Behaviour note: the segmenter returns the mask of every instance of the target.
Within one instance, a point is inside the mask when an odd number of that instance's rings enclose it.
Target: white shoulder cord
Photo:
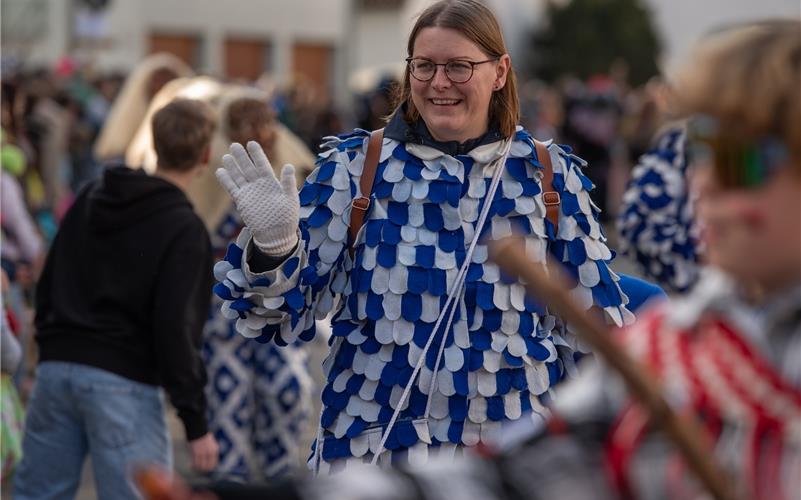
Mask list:
[[[385,450],[386,442],[409,395],[414,382],[422,367],[429,349],[438,332],[439,327],[450,306],[461,293],[467,272],[476,246],[478,242],[502,174],[512,143],[511,137],[503,146],[502,155],[497,161],[491,184],[485,198],[485,202],[476,227],[474,235],[462,266],[450,291],[448,297],[429,338],[421,353],[418,361],[384,432],[378,449],[370,463],[375,466],[379,457]],[[426,418],[429,413],[434,384],[445,344],[445,339],[443,338],[432,378],[426,409]],[[444,331],[446,336],[451,326],[455,310],[458,305],[457,301],[451,311]]]
[[[459,307],[461,297],[464,295],[464,287],[462,286],[459,297],[455,302],[451,310],[447,325],[444,331],[445,332],[443,337],[434,367],[434,369],[429,387],[427,402],[424,417],[425,421],[429,418],[432,400],[433,392],[435,389],[439,367],[444,351],[447,340],[447,332],[449,331],[456,308]]]

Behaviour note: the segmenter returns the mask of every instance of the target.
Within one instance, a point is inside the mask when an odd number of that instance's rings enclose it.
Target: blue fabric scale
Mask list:
[[[562,379],[566,371],[561,356],[573,358],[571,334],[557,321],[553,331],[542,325],[548,312],[543,302],[521,295],[515,280],[489,265],[483,244],[472,257],[450,330],[433,329],[476,228],[479,210],[488,200],[491,170],[468,155],[438,159],[428,151],[424,162],[414,155],[414,147],[386,138],[363,231],[355,243],[353,260],[348,255],[349,238],[332,242],[341,232],[333,224],[349,224],[349,208],[333,202],[358,191],[358,167],[363,160],[367,132],[357,130],[353,134],[328,139],[318,168],[301,190],[301,242],[294,254],[277,270],[260,275],[270,284],[259,289],[237,289],[238,273],[248,236],[245,232],[228,252],[225,266],[214,269],[220,282],[215,290],[240,317],[248,318],[262,294],[268,302],[271,287],[283,287],[283,304],[270,312],[270,321],[265,330],[276,344],[312,339],[309,317],[321,318],[332,312],[332,354],[323,395],[323,460],[330,463],[365,451],[366,432],[385,427],[393,413],[392,403],[411,379],[415,362],[431,336],[437,333],[425,357],[423,369],[410,391],[408,404],[387,439],[387,450],[400,450],[421,445],[420,422],[429,403],[429,384],[435,371],[440,400],[434,400],[426,436],[434,444],[445,442],[463,444],[463,434],[509,419],[508,397],[519,398],[519,407],[524,413],[532,408],[528,383],[529,377],[541,377],[540,387],[547,387]],[[534,239],[554,230],[542,217],[540,170],[531,136],[521,129],[491,204],[482,235],[504,234],[510,226]],[[589,239],[596,248],[604,237],[590,234],[597,220],[591,209],[584,213],[576,195],[567,191],[565,179],[576,175],[587,190],[579,162],[553,144],[550,149],[563,160],[554,165],[554,187],[562,197],[562,217],[574,218],[575,235],[550,242],[549,248],[576,276],[578,267],[590,260]],[[597,307],[623,309],[624,297],[605,261],[596,261],[600,279],[591,294]],[[484,398],[484,402],[470,411],[472,398]],[[341,245],[339,256],[331,253],[333,243]],[[277,316],[292,328],[278,328]],[[347,187],[342,181],[342,171],[350,177]],[[242,298],[247,291],[254,295],[249,301]],[[337,304],[333,296],[347,293]]]
[[[431,246],[417,246],[416,249],[416,263],[420,266],[427,268],[434,268],[434,263],[435,249]]]
[[[373,196],[377,199],[387,199],[391,197],[393,188],[393,184],[384,181],[380,181],[375,184],[373,192]]]

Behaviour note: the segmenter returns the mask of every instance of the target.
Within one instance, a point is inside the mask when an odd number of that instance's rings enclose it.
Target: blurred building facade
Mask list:
[[[347,103],[349,79],[360,70],[372,68],[379,72],[401,63],[405,55],[405,40],[414,18],[431,0],[122,0],[2,0],[2,45],[4,64],[15,59],[29,66],[53,64],[67,54],[103,69],[129,70],[147,53],[164,50],[177,54],[197,71],[221,77],[252,80],[268,72],[276,83],[286,83],[300,75],[340,103]],[[729,23],[771,16],[800,16],[799,0],[704,0],[644,0],[649,4],[666,49],[664,67],[682,58],[694,41],[706,31]],[[548,0],[487,0],[502,23],[513,59],[520,60]]]
[[[128,71],[144,56],[152,52],[167,51],[178,55],[197,71],[225,78],[253,80],[266,72],[278,83],[286,83],[300,75],[336,99],[347,99],[349,77],[361,69],[379,71],[404,61],[406,36],[415,17],[431,0],[225,0],[35,0],[2,0],[2,36],[4,59],[21,61],[27,66],[52,65],[67,54],[102,69]],[[496,0],[491,3],[498,13],[511,41],[518,40],[522,43],[544,0]]]

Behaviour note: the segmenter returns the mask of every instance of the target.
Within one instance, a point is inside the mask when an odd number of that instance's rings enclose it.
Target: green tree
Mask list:
[[[600,73],[608,73],[613,64],[626,63],[629,83],[635,85],[642,84],[659,72],[657,64],[661,49],[660,41],[655,31],[649,10],[638,0],[571,0],[566,2],[549,1],[546,10],[546,18],[543,28],[533,34],[533,50],[528,64],[536,77],[548,81],[553,81],[563,75],[573,75],[583,78]]]

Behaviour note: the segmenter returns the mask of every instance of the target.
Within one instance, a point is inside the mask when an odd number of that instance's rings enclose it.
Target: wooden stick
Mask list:
[[[489,243],[490,256],[505,273],[523,278],[528,293],[547,303],[564,320],[572,325],[583,340],[589,344],[595,353],[603,357],[611,367],[620,373],[632,394],[650,413],[650,418],[656,426],[667,434],[697,477],[717,499],[726,500],[734,498],[722,473],[713,460],[701,446],[712,441],[693,416],[679,417],[665,401],[659,386],[636,361],[614,343],[609,332],[595,322],[577,306],[567,292],[567,282],[558,266],[549,266],[546,274],[545,266],[530,261],[526,255],[522,238],[513,236]]]

